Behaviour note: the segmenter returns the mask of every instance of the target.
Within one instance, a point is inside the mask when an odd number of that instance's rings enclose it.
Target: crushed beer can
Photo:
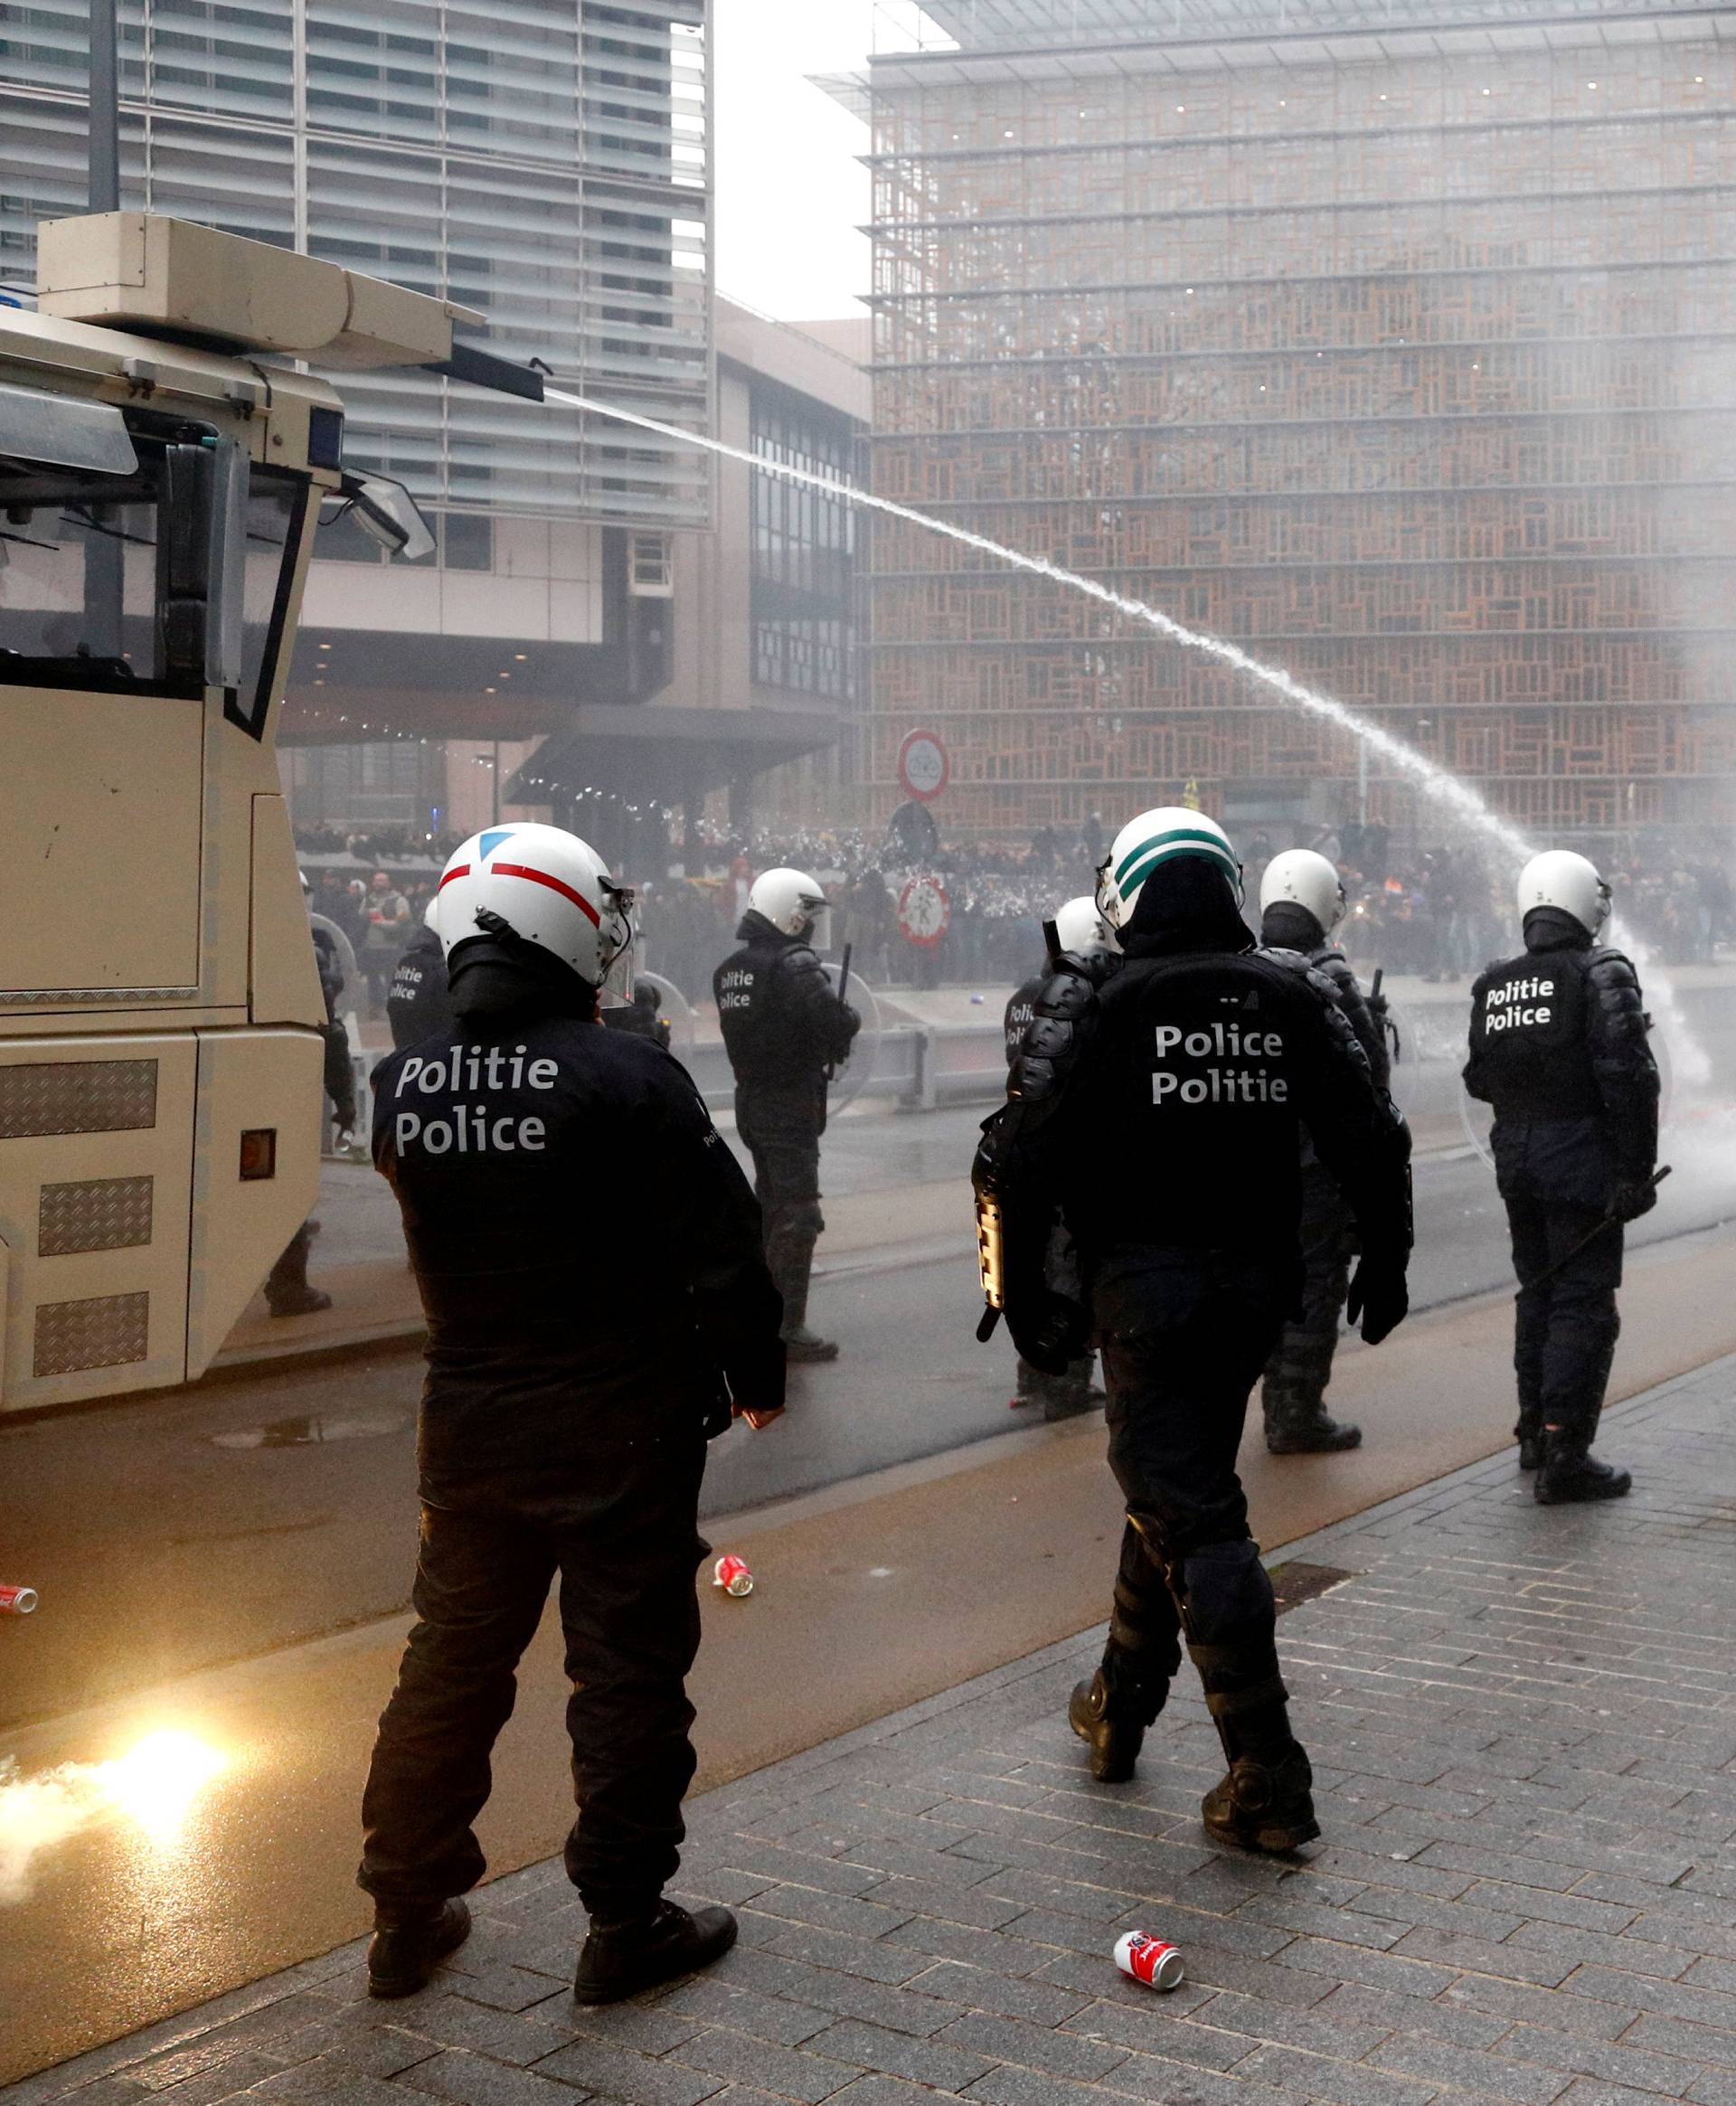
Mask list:
[[[753,1575],[745,1561],[733,1554],[726,1554],[718,1559],[714,1567],[713,1584],[732,1597],[741,1598],[750,1594],[754,1586]]]
[[[0,1584],[0,1615],[27,1615],[37,1610],[39,1600],[38,1593],[34,1589],[25,1586]]]
[[[1136,1930],[1123,1934],[1117,1941],[1113,1953],[1118,1969],[1129,1978],[1161,1990],[1172,1990],[1183,1981],[1184,1973],[1182,1953],[1175,1946]]]

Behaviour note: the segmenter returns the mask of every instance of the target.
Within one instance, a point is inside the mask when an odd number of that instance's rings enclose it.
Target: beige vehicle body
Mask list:
[[[0,307],[0,1410],[27,1409],[180,1382],[202,1373],[316,1199],[322,1122],[322,1000],[273,744],[319,505],[340,486],[341,403],[326,382],[268,359],[309,355],[331,364],[435,363],[449,355],[454,308],[328,265],[178,222],[119,212],[42,228],[39,313]]]

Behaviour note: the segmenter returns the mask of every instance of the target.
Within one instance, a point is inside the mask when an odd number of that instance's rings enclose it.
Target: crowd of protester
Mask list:
[[[780,863],[809,871],[825,882],[835,901],[833,951],[852,943],[856,969],[877,985],[1005,987],[1023,979],[1038,961],[1041,920],[1066,897],[1091,890],[1109,832],[1096,813],[1077,831],[1043,827],[1024,846],[945,839],[924,807],[908,807],[886,832],[794,826],[741,832],[703,822],[691,841],[675,821],[665,840],[639,846],[646,870],[625,872],[639,891],[643,961],[692,998],[702,998],[716,962],[730,949],[753,874]],[[1255,831],[1243,845],[1250,901],[1270,855],[1290,846],[1315,846],[1340,867],[1351,907],[1339,939],[1358,967],[1439,982],[1468,979],[1512,944],[1508,887],[1477,846],[1406,848],[1382,826]],[[443,861],[458,841],[393,828],[351,834],[299,828],[297,838],[312,887],[312,905],[348,936],[378,1013],[399,952],[421,921]],[[1706,962],[1736,940],[1736,895],[1726,859],[1707,842],[1639,842],[1604,858],[1623,918],[1669,964]],[[896,908],[904,885],[920,874],[936,878],[948,893],[951,921],[939,946],[918,947],[901,934]]]

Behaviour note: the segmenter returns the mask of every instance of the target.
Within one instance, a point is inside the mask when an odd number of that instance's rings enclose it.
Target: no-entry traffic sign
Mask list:
[[[937,733],[925,730],[915,730],[907,734],[901,745],[898,760],[900,783],[910,797],[926,802],[939,796],[949,779],[949,757],[944,742]]]
[[[943,940],[951,922],[950,897],[937,877],[920,873],[907,881],[898,897],[896,914],[901,932],[911,944],[924,948],[938,946]]]

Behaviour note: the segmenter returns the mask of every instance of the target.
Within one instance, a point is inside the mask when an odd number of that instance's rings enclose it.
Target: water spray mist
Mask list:
[[[1536,852],[1520,831],[1493,810],[1472,787],[1384,728],[1225,639],[1189,628],[1156,607],[1119,593],[1101,582],[825,474],[771,460],[711,437],[552,386],[545,399],[710,451],[767,474],[816,488],[856,506],[895,517],[1027,572],[1075,590],[1181,646],[1210,657],[1270,689],[1304,711],[1360,741],[1520,864]],[[1710,1060],[1687,1026],[1670,983],[1646,945],[1625,936],[1628,949],[1646,973],[1648,992],[1672,1045],[1675,1072],[1686,1083],[1699,1085],[1710,1081]]]

